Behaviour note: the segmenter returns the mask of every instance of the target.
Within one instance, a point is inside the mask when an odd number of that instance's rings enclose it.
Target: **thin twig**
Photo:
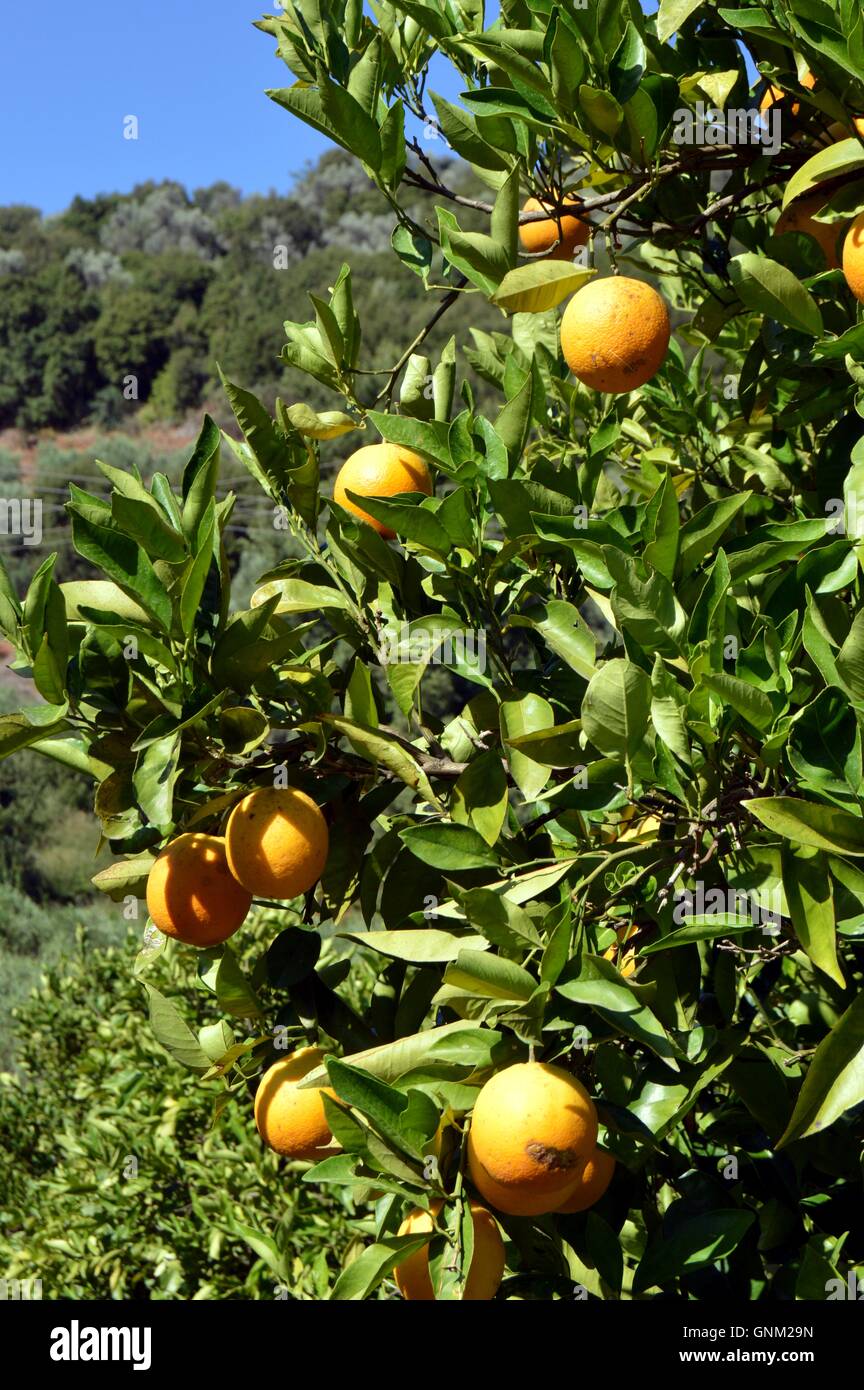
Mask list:
[[[399,374],[412,355],[422,344],[432,330],[451,306],[455,303],[467,281],[465,277],[460,277],[460,282],[443,298],[435,312],[401,356],[395,365],[389,371],[387,380],[375,399],[376,404],[385,398],[389,401],[395,387]]]

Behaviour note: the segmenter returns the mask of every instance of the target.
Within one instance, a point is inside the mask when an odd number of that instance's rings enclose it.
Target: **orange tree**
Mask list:
[[[0,620],[44,701],[0,720],[3,753],[28,745],[91,773],[102,834],[117,855],[97,884],[134,911],[159,850],[186,834],[207,838],[199,858],[226,872],[222,839],[233,807],[255,789],[303,791],[325,812],[330,846],[320,881],[280,908],[284,923],[249,970],[225,941],[199,954],[213,1019],[197,1034],[147,976],[156,954],[189,950],[148,925],[138,966],[159,1041],[253,1124],[251,1094],[267,1070],[258,1123],[281,1152],[316,1151],[303,1180],[345,1188],[359,1233],[332,1296],[357,1299],[395,1286],[416,1297],[490,1296],[500,1280],[508,1296],[831,1298],[864,1252],[860,1130],[864,1069],[861,539],[864,534],[864,329],[858,308],[864,180],[864,32],[858,7],[839,0],[763,0],[759,5],[668,0],[648,19],[637,4],[507,0],[489,25],[477,0],[381,0],[371,20],[358,0],[295,0],[261,23],[293,76],[271,98],[357,157],[392,209],[394,274],[417,274],[432,297],[427,327],[393,365],[367,361],[347,265],[304,322],[287,322],[283,362],[333,392],[331,411],[280,400],[273,416],[241,385],[224,383],[242,438],[225,437],[206,419],[177,493],[107,466],[110,501],[71,488],[73,544],[102,577],[64,584],[48,558],[23,599],[2,584]],[[219,456],[226,447],[256,478],[292,555],[265,576],[248,611],[234,611],[223,538],[234,500],[219,493]],[[453,303],[467,294],[499,307],[500,330],[423,353]],[[388,444],[369,475],[353,460],[336,502],[322,495],[318,473],[343,433],[354,448]],[[259,846],[268,873],[296,851],[297,825],[275,810]],[[365,1003],[345,995],[353,950],[377,965]],[[450,713],[437,718],[423,700],[433,668],[453,677]],[[174,885],[181,909],[195,898],[196,873]],[[460,95],[437,95],[448,62]],[[471,167],[455,188],[448,152]],[[318,1048],[279,1071],[285,1051]]]

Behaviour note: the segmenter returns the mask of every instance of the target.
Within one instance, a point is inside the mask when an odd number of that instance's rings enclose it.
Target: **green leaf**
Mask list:
[[[179,763],[181,740],[179,732],[173,732],[151,742],[138,756],[133,777],[136,799],[147,820],[162,830],[169,831],[173,824],[173,805],[174,789],[179,773]]]
[[[65,718],[66,706],[39,705],[25,708],[13,714],[0,716],[0,758],[4,758],[21,749],[43,740],[49,735],[64,733],[68,727]]]
[[[771,701],[766,693],[757,687],[729,673],[721,672],[706,672],[701,676],[700,685],[710,691],[712,695],[724,705],[729,706],[760,731],[768,731],[774,720],[774,711]]]
[[[332,440],[358,428],[358,421],[343,412],[337,411],[316,411],[306,403],[297,403],[284,408],[284,414],[294,429],[300,434],[319,440]]]
[[[451,542],[445,529],[428,503],[418,502],[416,493],[412,495],[415,500],[400,502],[397,495],[386,499],[352,492],[350,488],[345,490],[349,499],[382,523],[400,538],[417,544],[424,548],[446,554],[450,552]]]
[[[680,560],[682,571],[685,576],[693,572],[716,545],[717,541],[725,534],[737,514],[750,500],[753,493],[746,491],[730,497],[711,502],[687,520],[681,528],[680,537]]]
[[[531,616],[516,615],[509,618],[509,626],[528,627],[539,633],[549,648],[584,679],[590,681],[595,674],[596,640],[593,632],[574,605],[563,599],[552,599],[539,607],[539,616],[534,616],[538,610],[532,608]]]
[[[429,866],[447,873],[460,872],[483,867],[497,866],[497,857],[483,838],[470,826],[438,821],[429,824],[415,825],[400,831],[400,837],[415,856]]]
[[[537,982],[526,970],[510,961],[486,952],[462,950],[455,962],[447,967],[444,977],[444,984],[483,998],[519,1001],[527,1001],[537,988]]]
[[[435,92],[429,92],[437,115],[439,128],[445,139],[462,158],[482,169],[504,171],[509,168],[509,162],[479,134],[475,118],[472,114],[453,104]]]
[[[628,154],[642,165],[656,152],[660,133],[660,116],[646,85],[641,85],[624,104],[623,109],[629,140]],[[622,144],[620,134],[616,142],[620,149]]]
[[[127,895],[141,899],[145,897],[147,880],[154,861],[154,855],[145,853],[125,858],[118,858],[91,878],[92,885],[116,902],[121,902]]]
[[[488,235],[477,232],[463,232],[453,214],[439,205],[436,210],[441,247],[447,261],[481,289],[487,296],[491,296],[509,269],[506,249]]]
[[[348,77],[347,86],[348,90],[366,112],[374,114],[377,108],[381,82],[382,47],[381,36],[376,34],[366,48],[360,59],[352,68]]]
[[[518,752],[543,767],[554,768],[572,768],[580,764],[583,754],[581,720],[571,720],[564,724],[537,729],[524,735],[508,737],[507,743],[512,752]]]
[[[377,171],[381,163],[382,153],[378,127],[376,123],[350,93],[329,78],[323,66],[319,65],[317,72],[317,89],[300,82],[289,88],[267,91],[267,96],[359,158],[373,170]]]
[[[259,1000],[244,973],[234,953],[227,944],[204,954],[199,964],[199,976],[208,987],[215,992],[219,1008],[235,1017],[247,1019],[260,1017],[262,1012]]]
[[[618,47],[612,57],[609,68],[609,77],[612,92],[617,101],[623,105],[637,92],[647,65],[647,55],[644,41],[639,30],[632,20],[628,20],[624,34]]]
[[[256,610],[278,595],[278,601],[271,611],[275,613],[302,613],[330,609],[348,610],[349,603],[342,591],[328,585],[319,585],[296,579],[274,579],[259,587],[252,595],[251,606]]]
[[[647,674],[632,662],[617,657],[603,665],[590,681],[582,703],[581,713],[583,729],[590,742],[603,754],[629,763],[642,743],[649,726],[652,695],[651,683]]]
[[[842,689],[842,682],[837,671],[835,649],[837,644],[827,626],[814,596],[808,586],[807,591],[807,603],[802,630],[802,641],[804,649],[812,659],[827,685],[835,685]]]
[[[368,1127],[362,1123],[343,1105],[338,1103],[325,1090],[321,1097],[328,1126],[336,1143],[349,1153],[362,1154],[367,1151],[372,1134]],[[345,1173],[345,1181],[350,1184],[354,1177],[354,1165],[352,1164]]]
[[[425,456],[448,472],[452,470],[449,448],[449,426],[446,422],[417,420],[408,417],[392,415],[370,409],[366,418],[378,431],[383,440],[401,445]]]
[[[400,223],[394,230],[391,239],[391,245],[401,261],[419,277],[426,281],[432,265],[433,245],[429,239]]]
[[[584,83],[579,86],[578,104],[581,111],[587,117],[590,124],[603,136],[613,139],[620,128],[624,118],[621,104],[609,93]]]
[[[652,690],[651,719],[658,738],[658,750],[661,745],[678,759],[679,763],[690,766],[692,757],[686,718],[687,696],[671,672],[666,668],[658,654],[656,658],[651,678]]]
[[[398,1264],[430,1243],[428,1232],[419,1236],[390,1236],[369,1246],[341,1272],[330,1294],[331,1301],[364,1300]]]
[[[115,583],[104,580],[78,580],[63,583],[59,585],[65,601],[67,621],[88,621],[101,625],[129,621],[140,624],[150,623],[149,613],[129,595]]]
[[[609,1224],[595,1212],[589,1210],[587,1214],[585,1238],[588,1254],[607,1285],[615,1291],[621,1290],[624,1269],[623,1252],[618,1236]]]
[[[823,1131],[849,1110],[864,1101],[864,991],[858,996],[818,1046],[810,1064],[787,1127],[775,1147],[780,1148],[796,1140]]]
[[[487,750],[471,760],[454,785],[450,809],[453,822],[472,826],[489,846],[496,844],[505,822],[508,804],[508,784],[500,756],[492,750]]]
[[[506,951],[521,954],[527,949],[542,945],[542,940],[532,919],[525,910],[504,894],[497,893],[487,888],[474,888],[461,895],[461,906],[469,923],[479,929],[485,939]],[[469,949],[469,943],[464,943],[465,949]]]
[[[554,712],[552,706],[542,696],[531,693],[503,700],[499,708],[500,730],[502,738],[510,750],[509,762],[511,775],[525,798],[530,800],[537,796],[549,780],[549,770],[545,765],[512,745],[512,741],[538,730],[548,731],[554,723]]]
[[[667,470],[659,487],[647,505],[643,533],[646,543],[643,559],[646,567],[659,573],[671,582],[674,576],[679,548],[680,524],[678,499],[670,474]]]
[[[791,270],[767,257],[747,252],[733,258],[729,263],[729,275],[743,304],[750,309],[774,319],[780,323],[815,337],[821,336],[824,330],[821,313],[816,301]]]
[[[273,1239],[241,1223],[232,1221],[231,1232],[247,1244],[250,1248],[266,1265],[282,1285],[291,1281],[285,1258],[279,1251]]]
[[[864,167],[864,148],[858,138],[849,138],[837,142],[820,151],[803,164],[791,177],[785,187],[783,199],[783,209],[787,208],[795,199],[822,183]]]
[[[686,625],[686,616],[669,581],[662,573],[648,570],[644,579],[638,561],[607,544],[602,551],[609,574],[614,583],[612,607],[619,630],[625,632],[647,652],[658,651],[668,656],[678,656]]]
[[[596,273],[593,269],[581,267],[569,262],[546,260],[539,260],[520,265],[506,273],[491,298],[493,303],[511,314],[520,313],[539,314],[555,308],[579,288]]]
[[[790,797],[755,798],[741,803],[770,830],[793,842],[843,855],[864,856],[864,820],[834,807]]]
[[[210,501],[214,499],[219,470],[221,435],[218,427],[207,413],[193,452],[184,469],[182,483],[182,521],[184,536],[193,540],[198,534],[201,521],[208,508]]]
[[[824,795],[857,793],[862,781],[862,754],[861,737],[857,719],[845,693],[832,687],[821,691],[817,697],[797,713],[789,733],[788,754],[790,763],[803,782]]]
[[[235,456],[274,501],[290,501],[307,524],[314,524],[318,509],[318,466],[314,455],[310,455],[298,434],[291,436],[273,420],[254,394],[231,383],[220,370],[220,379],[244,438],[242,444],[223,432],[223,438]]]
[[[668,1213],[662,1234],[651,1241],[634,1274],[633,1285],[634,1292],[642,1292],[656,1286],[663,1286],[686,1272],[712,1265],[732,1254],[755,1221],[755,1212],[722,1208],[689,1218],[670,1230]]]
[[[115,492],[111,501],[111,517],[117,529],[140,545],[151,559],[176,564],[183,563],[187,556],[187,550],[183,537],[165,520],[163,512],[156,501],[149,497],[144,501]]]
[[[63,705],[66,695],[66,674],[69,657],[69,643],[65,602],[62,592],[53,577],[57,554],[50,556],[38,569],[31,582],[24,602],[21,620],[29,649],[32,654],[32,672],[34,684],[41,695],[53,705]]]
[[[140,546],[109,525],[99,521],[93,508],[85,510],[83,504],[68,503],[67,508],[71,518],[73,545],[83,558],[100,569],[137,603],[166,631],[170,628],[172,617],[171,599],[148,558]]]
[[[825,1238],[820,1235],[813,1235],[804,1247],[795,1284],[795,1300],[818,1301],[827,1301],[833,1280],[835,1289],[839,1284],[844,1286],[844,1294],[849,1287],[837,1268],[826,1255],[823,1248]],[[837,1248],[842,1247],[842,1237]]]
[[[665,43],[702,4],[704,0],[660,0],[657,22],[657,34],[661,42]]]
[[[646,956],[667,950],[701,941],[707,941],[744,934],[754,931],[760,925],[750,917],[741,917],[731,914],[719,913],[698,914],[687,918],[686,925],[640,947],[640,956]]]
[[[795,933],[804,950],[812,962],[843,989],[846,983],[837,958],[835,919],[832,882],[825,854],[821,851],[797,849],[784,845],[782,860],[784,889]]]
[[[277,638],[269,638],[265,635],[276,600],[275,596],[267,602],[238,614],[232,619],[218,640],[211,656],[211,670],[218,687],[243,693],[251,689],[258,678],[271,669],[275,661],[282,659],[295,648],[296,638],[294,632],[290,632]]]
[[[554,98],[560,110],[572,107],[576,93],[585,73],[586,57],[577,35],[561,13],[553,16],[546,38]]]
[[[523,451],[532,422],[534,399],[534,374],[532,369],[527,372],[519,388],[504,405],[496,417],[494,424],[494,433],[508,451],[511,461],[515,462]]]
[[[219,717],[219,733],[227,753],[246,754],[262,744],[267,737],[270,727],[268,720],[261,712],[248,706],[231,706],[221,710]]]
[[[180,620],[183,633],[189,637],[194,631],[208,575],[214,560],[214,542],[216,534],[216,503],[212,499],[202,519],[197,539],[195,553],[185,572],[182,584],[180,604]]]
[[[392,736],[374,728],[367,728],[355,721],[336,716],[322,715],[322,719],[340,734],[347,737],[352,747],[359,755],[375,765],[385,769],[417,792],[434,806],[438,806],[438,801],[425,773],[408,748]]]
[[[350,678],[346,687],[345,702],[345,714],[348,719],[372,729],[378,729],[378,714],[373,691],[370,669],[357,657],[354,662]]]
[[[420,1157],[425,1142],[434,1134],[438,1124],[438,1111],[431,1099],[413,1090],[406,1095],[365,1070],[331,1057],[327,1059],[327,1070],[332,1085],[340,1099],[367,1118],[382,1137],[399,1151],[407,1153],[411,1157]]]
[[[21,606],[5,565],[0,555],[0,630],[13,642],[17,640],[17,628],[21,613]]]
[[[856,614],[849,632],[842,646],[836,656],[836,669],[842,683],[856,702],[864,703],[864,609]]]
[[[490,221],[490,232],[493,239],[504,249],[508,264],[512,268],[516,266],[518,250],[518,225],[520,201],[520,169],[515,167],[500,186],[494,203]]]
[[[634,985],[623,978],[610,961],[587,953],[582,956],[580,977],[559,979],[555,990],[565,998],[592,1008],[617,1031],[655,1052],[674,1070],[680,1069],[676,1058],[680,1051],[655,1014],[643,1001],[650,992],[650,987]]]
[[[466,949],[481,950],[486,948],[486,942],[483,936],[463,933],[458,934],[430,928],[364,932],[339,931],[335,935],[352,940],[358,945],[393,959],[415,964],[443,963],[456,960],[461,950]]]
[[[176,1061],[193,1071],[206,1072],[211,1068],[211,1059],[201,1046],[197,1038],[176,1007],[170,1000],[146,981],[141,981],[148,996],[151,1027],[155,1038]]]
[[[447,1048],[456,1047],[458,1056],[459,1040],[463,1035],[469,1039],[476,1031],[476,1026],[466,1021],[458,1021],[427,1029],[412,1035],[350,1055],[346,1060],[355,1068],[362,1068],[386,1082],[394,1082],[404,1075],[422,1068],[440,1055],[448,1059],[451,1055]],[[302,1088],[327,1084],[328,1072],[323,1064],[306,1075],[299,1084]],[[500,1043],[501,1035],[490,1031],[488,1037]]]

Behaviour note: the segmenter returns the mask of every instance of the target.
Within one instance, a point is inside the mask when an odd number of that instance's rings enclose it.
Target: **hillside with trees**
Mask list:
[[[283,321],[311,315],[307,294],[333,281],[350,250],[366,341],[383,367],[391,367],[428,315],[421,282],[406,269],[395,267],[390,245],[392,218],[384,199],[345,152],[332,150],[304,174],[289,192],[245,197],[224,182],[190,192],[175,182],[145,183],[128,193],[76,199],[63,213],[48,218],[26,205],[0,208],[0,430],[69,430],[84,425],[116,429],[176,420],[221,398],[217,366],[267,399],[295,383],[309,399],[309,385],[278,361]],[[455,331],[495,326],[502,315],[488,310],[481,320],[458,310],[448,315],[448,331],[430,335],[433,349]],[[471,177],[457,161],[444,159],[459,187]],[[364,385],[370,400],[380,386],[370,377]]]
[[[109,492],[94,460],[137,471],[149,482],[157,472],[178,483],[202,406],[226,429],[237,432],[217,371],[251,386],[272,405],[277,393],[319,406],[328,391],[278,360],[285,319],[312,316],[308,295],[333,282],[350,252],[369,350],[387,371],[428,320],[428,302],[420,279],[392,263],[390,215],[382,198],[347,154],[334,149],[304,173],[289,192],[245,197],[223,182],[190,193],[174,182],[140,184],[130,193],[76,199],[64,213],[49,217],[28,206],[0,206],[0,486],[3,498],[37,497],[42,505],[42,545],[2,536],[2,558],[16,587],[24,591],[47,550],[58,552],[56,572],[65,582],[90,576],[90,570],[73,549],[66,506],[70,479],[98,495]],[[71,949],[76,926],[86,921],[92,944],[121,943],[116,917],[94,898],[89,879],[100,865],[89,817],[93,795],[79,773],[47,763],[36,753],[0,762],[0,886],[6,907],[0,918],[0,1067],[9,1061],[11,1015],[50,964]],[[240,466],[222,471],[220,493],[236,493],[235,512],[225,537],[239,607],[248,602],[262,563],[275,564],[292,552],[292,539],[273,527],[272,509]],[[497,309],[457,304],[428,340],[438,352],[450,333],[470,345],[469,324],[492,330],[503,322]],[[22,681],[0,663],[0,715],[22,698]],[[48,795],[60,810],[50,838],[38,833]],[[467,188],[472,175],[459,161],[444,159],[449,178]],[[371,400],[386,380],[386,374],[361,381],[357,393]],[[349,447],[337,438],[329,445],[332,472]],[[138,399],[123,394],[128,375],[137,377]]]

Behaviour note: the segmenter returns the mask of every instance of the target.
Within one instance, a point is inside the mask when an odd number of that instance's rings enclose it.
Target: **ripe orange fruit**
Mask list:
[[[658,838],[661,822],[657,816],[640,814],[632,805],[622,816],[618,825],[607,825],[601,829],[600,836],[603,843],[616,843],[620,841],[652,842]]]
[[[463,1295],[463,1301],[487,1301],[493,1298],[502,1280],[505,1264],[504,1246],[496,1221],[490,1212],[478,1202],[470,1201],[474,1238],[474,1247],[468,1276]],[[426,1245],[398,1265],[395,1270],[395,1279],[402,1297],[410,1301],[431,1301],[435,1299],[428,1264],[429,1249]],[[433,1216],[437,1217],[443,1203],[438,1201],[432,1204],[431,1213],[416,1207],[403,1221],[399,1228],[398,1235],[418,1234],[433,1230]]]
[[[794,200],[781,214],[774,228],[774,236],[780,236],[786,233],[795,232],[806,234],[815,240],[822,250],[828,269],[838,269],[840,264],[837,248],[838,240],[848,224],[826,223],[816,221],[813,215],[824,206],[827,200],[824,193],[816,194]]]
[[[570,260],[576,247],[587,244],[590,232],[590,225],[575,214],[564,213],[557,215],[553,214],[547,219],[537,220],[519,224],[519,239],[525,251],[536,254],[547,253],[550,259]],[[523,206],[522,212],[536,212],[548,210],[555,206],[553,202],[530,197]],[[568,199],[566,205],[578,208],[580,204],[578,199]]]
[[[565,310],[561,325],[561,344],[563,355],[572,373],[586,385],[599,392],[625,393],[642,386],[656,374],[665,359],[670,339],[670,321],[665,301],[649,284],[628,277],[617,276],[591,281],[573,295]]]
[[[576,1186],[563,1204],[556,1209],[557,1213],[566,1214],[581,1212],[594,1205],[604,1194],[611,1182],[616,1164],[614,1156],[598,1146],[593,1153],[581,1161]]]
[[[828,126],[827,131],[823,139],[815,143],[826,146],[857,135],[859,139],[864,140],[864,116],[855,116],[851,122],[851,127],[839,122],[834,122]]]
[[[760,112],[764,112],[769,109],[775,104],[784,100],[785,94],[782,89],[774,85],[770,85],[765,92],[760,102]],[[801,85],[810,90],[814,89],[817,79],[808,69],[801,79]],[[797,116],[800,110],[800,102],[793,100],[790,110],[793,116]]]
[[[864,304],[864,212],[852,222],[843,245],[842,262],[843,274],[850,289],[858,300]]]
[[[265,787],[254,790],[235,805],[228,820],[225,841],[230,872],[253,895],[287,900],[306,892],[319,880],[328,859],[329,837],[326,821],[316,802],[304,792],[294,787],[279,788]]]
[[[242,924],[251,906],[252,894],[232,877],[227,861],[225,841],[219,837],[196,833],[184,833],[167,845],[154,862],[148,877],[146,895],[148,911],[156,926],[165,934],[186,944],[204,948],[216,945],[228,939]]]
[[[783,100],[784,94],[782,89],[772,84],[767,87],[760,101],[759,110],[763,112],[771,108],[777,102]]]
[[[334,487],[334,501],[371,526],[385,539],[392,539],[395,533],[363,510],[346,496],[346,489],[365,497],[379,497],[388,498],[401,493],[422,492],[428,496],[432,494],[432,481],[427,465],[421,457],[405,447],[388,442],[361,447],[348,458],[338,473]]]
[[[638,933],[639,929],[636,923],[616,929],[617,943],[607,948],[604,952],[604,958],[611,961],[617,961],[619,971],[625,978],[629,978],[634,972],[636,968],[636,956],[634,948],[624,952],[620,949],[624,944]]]
[[[597,1144],[597,1114],[590,1096],[578,1080],[562,1068],[550,1064],[531,1062],[512,1065],[492,1076],[481,1089],[474,1107],[468,1142],[469,1169],[474,1185],[494,1208],[513,1215],[537,1215],[553,1210],[568,1197],[577,1180],[579,1160],[587,1156]]]
[[[254,1105],[255,1122],[262,1139],[274,1151],[288,1158],[310,1160],[321,1158],[332,1140],[322,1101],[322,1092],[333,1097],[334,1093],[330,1087],[299,1089],[298,1082],[322,1062],[324,1054],[319,1047],[304,1047],[275,1063],[263,1074],[257,1090]]]

